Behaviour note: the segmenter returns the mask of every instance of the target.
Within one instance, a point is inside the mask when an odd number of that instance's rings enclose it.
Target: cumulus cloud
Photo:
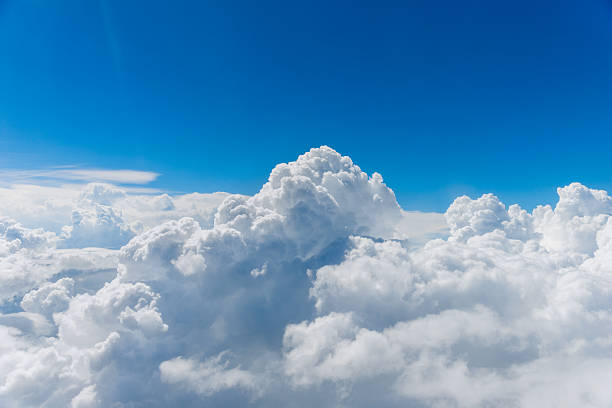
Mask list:
[[[252,374],[237,367],[230,368],[227,362],[223,362],[224,353],[219,354],[201,363],[179,357],[164,362],[160,364],[160,372],[162,380],[169,383],[181,385],[203,396],[209,396],[222,390],[240,388],[251,390],[255,389],[257,378]]]
[[[100,182],[64,188],[14,185],[0,190],[0,405],[10,407],[290,406],[539,407],[611,406],[612,396],[605,378],[612,369],[612,200],[606,192],[574,183],[558,189],[559,202],[528,211],[515,204],[507,206],[491,193],[476,198],[458,197],[444,214],[404,212],[379,174],[366,175],[351,159],[323,146],[275,167],[258,193],[250,197],[223,193],[175,195],[142,193]]]

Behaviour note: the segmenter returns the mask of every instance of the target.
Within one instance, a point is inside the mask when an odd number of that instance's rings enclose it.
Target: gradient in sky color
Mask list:
[[[326,144],[354,159],[366,172],[380,171],[405,208],[443,211],[457,194],[495,192],[507,203],[518,202],[528,207],[543,201],[554,202],[555,187],[577,180],[595,188],[612,189],[612,114],[612,4],[608,1],[493,1],[261,2],[56,1],[52,2],[0,0],[0,168],[34,169],[68,164],[95,168],[147,170],[163,174],[151,186],[173,191],[227,191],[254,194],[276,163],[291,160],[311,147]]]

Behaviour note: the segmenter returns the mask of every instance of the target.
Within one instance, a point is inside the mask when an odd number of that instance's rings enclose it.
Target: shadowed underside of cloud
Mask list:
[[[495,195],[457,198],[444,215],[403,211],[379,174],[366,175],[351,159],[323,146],[275,167],[263,188],[252,197],[226,194],[141,195],[108,184],[92,183],[73,189],[16,185],[0,190],[0,406],[13,407],[321,406],[326,407],[609,407],[612,401],[607,375],[612,369],[612,200],[607,193],[575,183],[559,189],[557,206],[539,206],[530,213],[516,205],[505,206]]]

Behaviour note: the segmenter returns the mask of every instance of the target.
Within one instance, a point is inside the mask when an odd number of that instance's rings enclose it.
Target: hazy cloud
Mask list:
[[[117,170],[105,169],[87,169],[75,167],[65,167],[61,168],[32,170],[10,170],[8,169],[0,170],[0,177],[4,183],[8,182],[15,183],[39,183],[42,181],[55,182],[68,181],[91,182],[97,181],[124,184],[146,184],[155,180],[160,174],[155,172],[124,169]]]

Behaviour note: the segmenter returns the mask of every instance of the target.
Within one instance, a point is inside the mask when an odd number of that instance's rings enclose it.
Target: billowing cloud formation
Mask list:
[[[106,184],[96,183],[69,189],[23,186],[0,189],[0,405],[10,407],[322,406],[451,407],[609,407],[612,400],[607,374],[612,371],[612,201],[606,192],[575,183],[559,189],[557,206],[540,206],[529,212],[516,205],[506,206],[493,195],[457,198],[444,214],[446,230],[441,215],[403,212],[379,174],[367,175],[347,157],[322,146],[272,170],[268,182],[252,197],[220,193],[174,196],[137,194]],[[16,197],[31,197],[27,205],[17,203]]]

